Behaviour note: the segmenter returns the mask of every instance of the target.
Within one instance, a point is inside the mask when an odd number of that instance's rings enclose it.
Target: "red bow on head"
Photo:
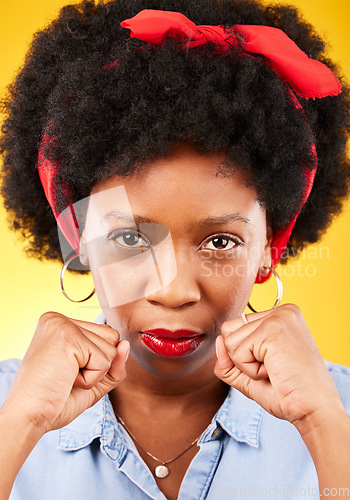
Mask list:
[[[319,61],[310,58],[280,29],[268,26],[254,25],[235,25],[230,29],[226,29],[222,26],[196,25],[184,15],[178,12],[145,9],[141,11],[131,19],[127,19],[121,22],[121,26],[130,29],[130,37],[139,39],[154,45],[161,45],[165,38],[169,36],[183,40],[190,48],[210,42],[214,42],[220,50],[227,50],[237,46],[236,32],[242,34],[245,40],[241,47],[247,52],[263,55],[267,58],[280,77],[287,81],[294,92],[305,98],[325,97],[338,94],[342,91],[339,81],[328,67]]]
[[[210,42],[214,42],[219,52],[230,50],[234,51],[238,45],[237,34],[239,34],[241,47],[247,52],[265,56],[266,62],[287,85],[293,103],[296,108],[303,109],[293,92],[305,98],[319,98],[340,94],[341,86],[338,80],[331,70],[324,64],[307,56],[282,30],[273,27],[256,25],[235,25],[230,29],[226,29],[222,26],[196,25],[184,15],[178,12],[144,9],[132,18],[121,21],[121,26],[131,30],[130,36],[155,45],[161,45],[166,37],[174,37],[183,41],[186,48],[190,48]],[[271,267],[275,266],[279,261],[285,250],[298,216],[311,191],[316,173],[317,159],[314,143],[309,150],[314,159],[315,167],[312,171],[305,174],[306,184],[302,202],[297,213],[286,227],[275,232],[272,243]],[[57,167],[45,154],[45,147],[50,140],[58,140],[50,132],[51,122],[43,137],[39,152],[39,163],[38,168],[41,181],[48,201],[57,220],[59,215],[55,212],[54,203],[55,197],[53,182]],[[57,221],[63,234],[74,250],[79,253],[79,235],[72,205],[73,201],[68,184],[61,187],[67,199],[67,205],[71,210],[68,218]],[[265,276],[258,273],[255,283],[261,283],[267,280],[271,273]],[[118,60],[104,68],[110,68],[116,65]]]

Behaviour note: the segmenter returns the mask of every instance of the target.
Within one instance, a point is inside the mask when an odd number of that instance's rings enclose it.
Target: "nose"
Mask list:
[[[159,304],[169,308],[177,308],[186,305],[190,305],[199,302],[201,298],[200,288],[196,276],[195,267],[187,255],[182,255],[182,257],[176,256],[176,262],[177,272],[175,278],[165,286],[149,293],[146,292],[145,297],[148,302],[155,304]]]

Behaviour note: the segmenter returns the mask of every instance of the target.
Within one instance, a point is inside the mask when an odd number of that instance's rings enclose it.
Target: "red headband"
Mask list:
[[[320,98],[339,94],[341,90],[341,85],[331,70],[321,62],[310,58],[281,30],[273,27],[256,25],[236,25],[228,30],[222,26],[196,25],[184,15],[178,12],[144,9],[132,18],[121,21],[121,26],[131,30],[130,36],[155,45],[161,45],[166,37],[173,37],[183,41],[186,49],[210,42],[214,42],[219,51],[235,50],[238,44],[237,39],[237,34],[244,38],[242,48],[247,52],[265,56],[269,65],[287,85],[293,104],[297,109],[303,109],[294,93],[306,98]],[[310,149],[316,167],[305,174],[306,184],[302,202],[298,211],[288,225],[274,234],[272,244],[271,267],[275,266],[279,261],[286,248],[297,218],[311,191],[317,167],[317,157],[314,143]],[[45,148],[50,141],[56,140],[55,136],[50,133],[51,122],[43,136],[39,151],[38,166],[39,176],[49,203],[57,220],[59,214],[55,211],[54,179],[58,166],[45,156]],[[57,221],[62,232],[74,250],[79,253],[79,232],[72,205],[74,201],[67,184],[63,188],[63,192],[70,210],[71,217]],[[258,273],[255,283],[261,283],[267,280],[271,273],[265,276]],[[117,61],[108,66],[115,66]]]

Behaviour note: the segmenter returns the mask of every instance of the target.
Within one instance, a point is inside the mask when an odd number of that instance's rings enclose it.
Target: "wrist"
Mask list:
[[[293,423],[301,436],[312,455],[318,455],[317,450],[323,449],[324,450],[329,446],[333,446],[334,442],[341,440],[344,436],[347,440],[350,436],[350,418],[345,409],[341,401],[337,401],[329,403],[310,414],[303,419]]]
[[[333,401],[331,401],[328,406],[314,413],[296,425],[315,465],[319,483],[319,491],[325,491],[334,488],[348,488],[349,484],[350,454],[350,418],[346,412],[343,405]]]
[[[22,466],[44,433],[39,426],[29,419],[18,409],[11,406],[7,403],[0,410],[0,440],[1,444],[0,463],[0,498],[5,499],[9,498],[16,477]]]
[[[40,425],[39,420],[35,418],[31,418],[23,411],[18,406],[14,407],[10,405],[6,405],[6,401],[5,404],[0,409],[0,426],[3,428],[15,429],[20,432],[22,437],[35,445],[45,433],[44,427]]]

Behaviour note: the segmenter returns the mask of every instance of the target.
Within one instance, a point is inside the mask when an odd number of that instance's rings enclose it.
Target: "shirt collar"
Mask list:
[[[58,442],[57,448],[63,451],[75,451],[83,448],[87,446],[96,438],[100,438],[101,444],[101,448],[112,460],[121,461],[127,450],[125,439],[123,437],[124,429],[121,430],[121,426],[118,422],[114,413],[108,394],[103,397],[94,406],[86,410],[68,425],[59,429]]]
[[[100,437],[107,432],[109,428],[108,424],[118,424],[114,415],[111,411],[112,407],[108,395],[106,395],[94,405],[86,410],[69,424],[59,430],[59,440],[58,447],[63,450],[76,450],[86,446],[92,442],[95,438]],[[115,421],[113,423],[113,415]]]
[[[259,439],[260,427],[264,410],[253,400],[245,396],[237,390],[231,387],[227,397],[215,416],[213,420],[233,438],[240,442],[244,442],[256,448],[259,448]]]
[[[59,430],[58,448],[65,451],[72,451],[80,449],[88,445],[95,439],[99,437],[104,448],[109,450],[108,454],[115,459],[122,456],[126,449],[125,441],[119,431],[120,425],[115,416],[112,405],[107,394],[92,407],[86,410],[68,425]],[[218,427],[223,429],[232,438],[240,442],[244,442],[256,448],[259,448],[259,438],[260,426],[264,410],[254,401],[245,396],[237,390],[231,387],[223,404],[214,417],[211,423],[199,440],[198,444],[212,440],[215,436],[214,432]],[[102,312],[94,322],[101,324],[105,322],[105,318]]]

